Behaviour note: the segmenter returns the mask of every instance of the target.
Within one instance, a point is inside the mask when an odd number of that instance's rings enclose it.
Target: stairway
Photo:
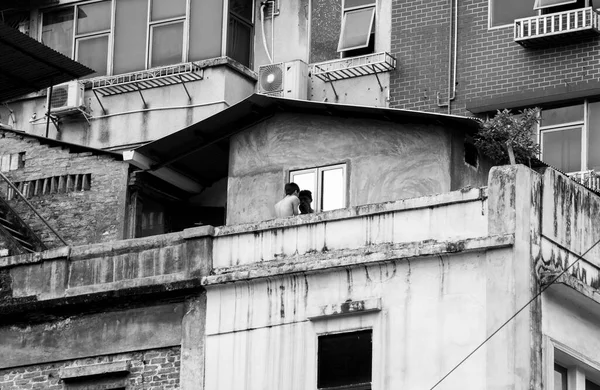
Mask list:
[[[14,255],[37,252],[47,249],[41,240],[33,231],[19,216],[3,197],[0,197],[0,249],[7,249],[9,255]]]

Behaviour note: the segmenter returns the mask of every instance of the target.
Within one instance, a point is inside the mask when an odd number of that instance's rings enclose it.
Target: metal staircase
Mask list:
[[[38,236],[33,231],[19,216],[6,201],[4,198],[0,197],[0,249],[7,249],[9,255],[13,255],[44,251],[46,247]]]

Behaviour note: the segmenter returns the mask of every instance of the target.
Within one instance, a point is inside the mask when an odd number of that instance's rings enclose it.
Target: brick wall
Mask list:
[[[525,49],[513,41],[513,31],[512,27],[488,30],[488,0],[459,0],[458,27],[457,96],[452,105],[452,114],[468,114],[466,107],[482,106],[495,103],[498,109],[516,104],[537,104],[544,101],[559,101],[580,96],[597,94],[600,90],[595,80],[600,72],[600,38],[580,40],[576,43],[558,45],[545,49]],[[392,7],[392,53],[399,60],[400,70],[392,75],[391,86],[391,107],[445,112],[446,108],[437,107],[435,95],[439,90],[445,100],[447,93],[449,8],[450,1],[421,0],[413,1],[394,0]]]
[[[86,153],[71,153],[69,149],[44,145],[35,139],[2,130],[0,134],[0,155],[25,152],[23,167],[5,173],[13,183],[29,182],[28,199],[35,207],[65,239],[71,245],[112,241],[122,238],[125,208],[128,164],[108,155]],[[62,245],[56,237],[19,197],[14,197],[8,202],[27,224],[28,223],[49,248]],[[3,182],[0,185],[0,194],[7,198],[7,184]],[[56,178],[55,183],[61,183],[58,189],[49,189],[53,180],[43,180],[52,177]],[[81,185],[81,181],[76,184],[74,179],[87,181],[87,185]],[[48,188],[43,189],[44,182]],[[33,187],[37,184],[37,190]]]
[[[81,366],[113,362],[129,361],[130,372],[127,378],[127,390],[142,389],[179,389],[180,357],[180,347],[160,349],[73,360],[55,363],[21,367],[12,369],[0,370],[0,389],[5,390],[41,389],[50,390],[62,390],[68,388],[60,378],[59,372],[61,368],[66,367]]]

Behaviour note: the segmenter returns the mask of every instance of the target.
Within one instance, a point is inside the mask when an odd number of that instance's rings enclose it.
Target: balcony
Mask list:
[[[519,19],[514,21],[514,41],[527,48],[541,48],[550,46],[556,44],[573,42],[582,38],[599,34],[599,13],[590,7]]]
[[[587,171],[583,171],[570,173],[569,176],[575,181],[583,185],[589,189],[595,192],[600,193],[600,175],[593,170],[589,170]]]

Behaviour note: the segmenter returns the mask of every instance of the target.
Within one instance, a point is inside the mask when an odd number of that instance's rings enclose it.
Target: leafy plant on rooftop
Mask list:
[[[480,129],[474,138],[476,147],[496,164],[505,164],[510,162],[512,164],[521,163],[528,164],[532,158],[536,158],[539,154],[539,146],[535,139],[535,126],[539,120],[539,108],[524,109],[518,114],[513,114],[509,109],[499,110],[494,117],[481,122]]]

